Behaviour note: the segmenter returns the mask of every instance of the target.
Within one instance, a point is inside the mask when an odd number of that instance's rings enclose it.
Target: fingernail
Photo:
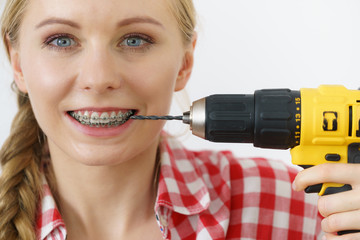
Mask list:
[[[295,183],[295,181],[293,181],[292,185],[292,189],[295,191],[297,191],[297,187]]]
[[[326,240],[326,236],[324,235],[322,238],[322,240]]]

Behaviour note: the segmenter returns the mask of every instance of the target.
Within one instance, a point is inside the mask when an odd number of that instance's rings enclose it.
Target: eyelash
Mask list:
[[[75,47],[79,45],[73,36],[69,34],[59,33],[61,34],[55,34],[48,37],[43,43],[44,47],[48,47],[53,50],[62,51],[66,51],[70,50]],[[75,45],[73,45],[66,47],[61,47],[51,44],[54,40],[59,39],[61,38],[67,38],[71,39],[71,41],[75,42]]]
[[[153,38],[147,35],[140,33],[130,33],[132,34],[128,34],[121,38],[120,43],[117,45],[124,50],[134,52],[140,51],[141,52],[145,51],[151,47],[155,42]],[[137,47],[131,46],[122,45],[123,42],[132,38],[136,38],[139,39],[144,42],[142,45]]]
[[[121,38],[117,46],[117,47],[122,48],[120,49],[124,51],[135,52],[143,52],[150,48],[155,42],[153,38],[147,35],[139,33],[130,33],[132,34],[128,34]],[[72,35],[63,33],[59,33],[61,34],[55,34],[48,37],[43,43],[43,47],[47,47],[51,49],[51,50],[62,51],[68,51],[75,47],[79,45],[76,40]],[[65,47],[61,47],[53,44],[51,43],[55,40],[59,39],[62,38],[68,38],[73,42],[76,44],[74,45],[69,46]],[[131,46],[123,45],[124,42],[132,38],[136,39],[135,38],[139,39],[143,42],[141,46]]]

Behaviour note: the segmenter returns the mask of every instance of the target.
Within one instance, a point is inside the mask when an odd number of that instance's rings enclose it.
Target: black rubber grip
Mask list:
[[[352,189],[351,185],[347,184],[346,184],[341,187],[327,187],[324,192],[324,195],[328,195],[342,192],[352,190]]]
[[[234,95],[225,94],[227,95],[212,95],[206,98],[206,110],[205,133],[205,138],[210,141],[217,142],[227,142],[248,143],[252,143],[254,138],[254,95],[232,94]]]
[[[360,232],[360,230],[343,230],[345,231],[341,231],[337,232],[338,235],[342,235],[347,234],[356,233]]]
[[[301,110],[300,91],[292,91],[288,89],[270,89],[268,90],[261,90],[255,91],[255,127],[254,146],[263,148],[286,149],[299,145],[300,141],[301,121]]]
[[[205,139],[215,142],[225,142],[252,143],[257,147],[279,149],[287,149],[299,145],[300,139],[300,123],[301,119],[296,117],[300,112],[301,108],[300,99],[300,92],[287,89],[272,89],[270,90],[261,90],[257,91],[253,94],[239,94],[211,95],[206,98],[205,109]]]

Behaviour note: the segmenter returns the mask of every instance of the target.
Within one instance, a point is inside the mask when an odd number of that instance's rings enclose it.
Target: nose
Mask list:
[[[110,51],[104,48],[95,48],[87,51],[82,57],[82,63],[80,66],[80,70],[77,79],[80,84],[80,88],[88,91],[92,91],[98,93],[102,93],[120,88],[122,84],[122,78],[116,65],[116,61]]]

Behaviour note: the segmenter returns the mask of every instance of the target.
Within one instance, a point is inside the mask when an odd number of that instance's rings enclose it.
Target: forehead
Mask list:
[[[153,19],[161,23],[164,27],[168,27],[172,28],[176,25],[176,21],[170,9],[168,0],[86,0],[29,0],[26,10],[25,17],[27,22],[35,24],[35,22],[45,18],[61,18],[70,19],[83,25],[89,25],[93,26],[102,25],[110,25],[118,21],[126,18],[145,17]]]

